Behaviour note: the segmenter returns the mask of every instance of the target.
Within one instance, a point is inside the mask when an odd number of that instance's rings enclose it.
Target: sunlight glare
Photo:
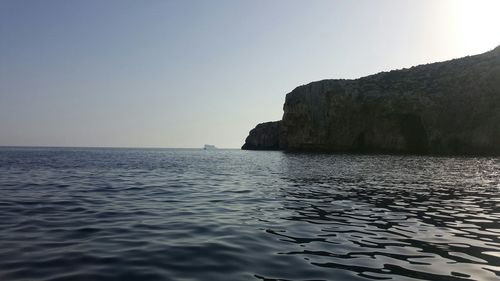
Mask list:
[[[453,2],[452,12],[453,16],[453,34],[463,52],[470,54],[475,54],[491,50],[500,44],[500,0],[457,0]]]

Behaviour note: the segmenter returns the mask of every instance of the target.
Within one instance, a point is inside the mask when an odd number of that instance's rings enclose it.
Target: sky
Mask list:
[[[147,0],[143,1],[121,0],[0,0],[0,146],[64,146],[197,148],[209,143],[223,148],[240,148],[249,131],[258,123],[282,119],[284,96],[297,86],[322,79],[357,78],[374,73],[481,53],[500,45],[500,0],[327,0],[213,0]]]

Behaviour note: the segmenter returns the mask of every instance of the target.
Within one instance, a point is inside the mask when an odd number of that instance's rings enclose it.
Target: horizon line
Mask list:
[[[0,145],[0,148],[86,148],[119,149],[193,149],[197,149],[204,150],[203,146],[197,147],[168,147],[146,146],[64,146],[44,145]],[[232,149],[236,150],[242,148],[218,147],[216,145],[216,149],[227,150]]]

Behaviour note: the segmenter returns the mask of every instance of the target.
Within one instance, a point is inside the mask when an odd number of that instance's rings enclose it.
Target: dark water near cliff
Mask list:
[[[0,148],[0,280],[322,280],[500,280],[500,158],[452,158],[302,154],[224,150],[214,151],[188,150]]]

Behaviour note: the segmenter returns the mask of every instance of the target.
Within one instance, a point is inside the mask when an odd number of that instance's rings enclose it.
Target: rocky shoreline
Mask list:
[[[286,95],[283,118],[279,121],[263,123],[256,126],[249,134],[242,149],[260,150],[314,151],[369,153],[438,154],[456,155],[465,154],[490,155],[500,155],[500,46],[493,50],[483,54],[442,62],[422,65],[406,69],[384,72],[354,80],[322,80],[297,87]]]

